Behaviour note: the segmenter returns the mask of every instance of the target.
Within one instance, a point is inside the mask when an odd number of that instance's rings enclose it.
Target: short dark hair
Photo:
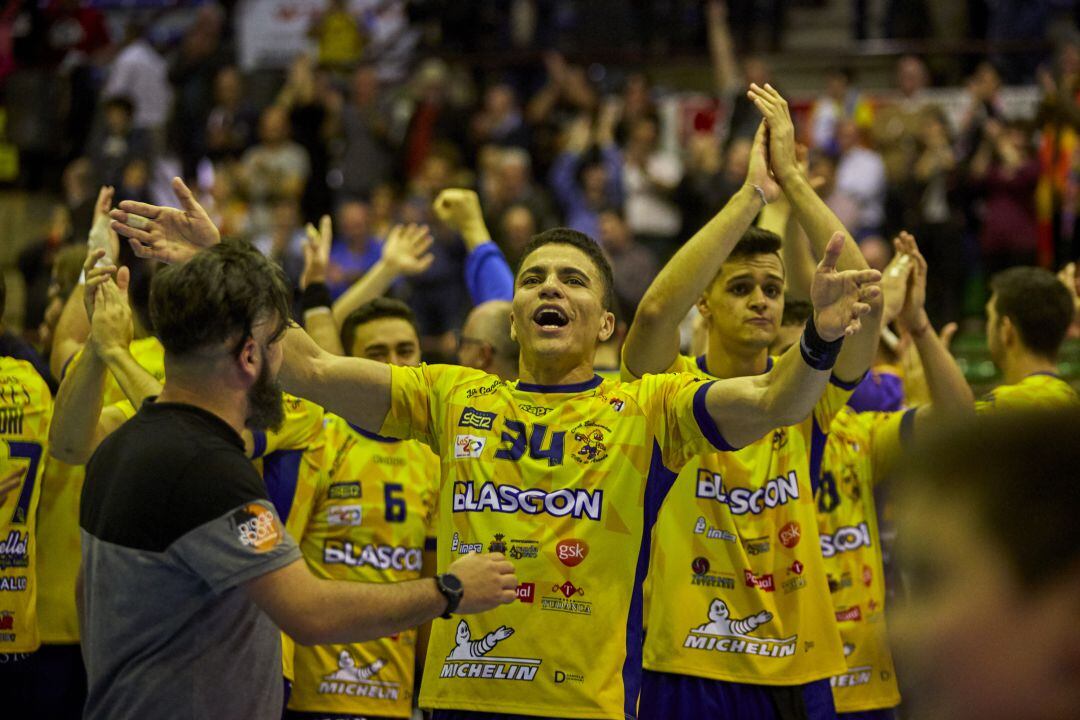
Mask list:
[[[201,252],[184,264],[167,266],[154,274],[150,292],[150,315],[156,333],[168,355],[181,357],[239,337],[242,344],[255,324],[269,317],[280,323],[274,335],[284,330],[289,321],[290,290],[283,271],[247,242],[233,240],[224,240],[208,250]]]
[[[609,262],[598,243],[585,234],[565,227],[560,227],[548,230],[533,236],[522,252],[515,276],[519,274],[526,258],[535,251],[544,246],[552,244],[560,244],[569,245],[582,251],[593,263],[600,273],[603,284],[602,303],[604,310],[611,311],[615,307],[614,284],[613,272]]]
[[[781,322],[781,326],[786,326],[803,325],[813,314],[813,306],[811,302],[803,300],[794,299],[789,295],[785,295],[785,302]]]
[[[415,314],[407,304],[397,299],[380,297],[372,300],[362,305],[348,315],[342,324],[341,333],[341,342],[347,356],[351,353],[357,330],[360,326],[373,321],[386,318],[397,318],[407,321],[419,335]]]
[[[764,254],[779,254],[782,246],[782,239],[776,233],[753,226],[748,228],[729,254],[728,259],[735,259]]]
[[[897,488],[914,485],[938,496],[958,497],[984,533],[997,542],[996,550],[1004,555],[1018,577],[1029,589],[1054,580],[1064,571],[1074,570],[1080,555],[1080,524],[1075,521],[1080,508],[1080,494],[1076,490],[1080,457],[1080,408],[1043,409],[989,413],[957,424],[922,443],[921,449],[907,454],[908,461]],[[1038,479],[1037,491],[1025,491],[1020,478]]]
[[[995,275],[991,282],[992,292],[996,295],[995,309],[999,317],[1008,317],[1017,328],[1024,346],[1033,352],[1049,359],[1056,358],[1061,345],[1074,318],[1075,310],[1072,298],[1068,290],[1053,273],[1042,268],[1022,266],[1007,269]]]

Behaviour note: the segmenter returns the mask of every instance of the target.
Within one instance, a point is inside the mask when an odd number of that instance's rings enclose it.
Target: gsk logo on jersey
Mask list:
[[[575,538],[571,538],[558,541],[555,553],[561,563],[569,567],[575,567],[585,560],[590,548],[586,542]]]
[[[861,547],[871,548],[872,544],[867,523],[863,522],[856,526],[841,527],[831,534],[822,534],[820,539],[822,555],[826,558],[832,557],[839,553],[855,550]]]
[[[477,458],[481,457],[484,448],[486,444],[486,438],[476,436],[468,434],[456,435],[454,446],[454,456],[456,459]]]
[[[593,463],[601,461],[607,457],[608,450],[605,437],[612,431],[607,427],[591,421],[587,421],[572,429],[573,439],[580,445],[573,455],[574,459],[583,464]]]
[[[542,663],[541,659],[489,655],[496,646],[514,634],[514,629],[503,625],[478,639],[474,639],[469,625],[465,620],[461,620],[457,627],[455,638],[455,646],[448,654],[440,673],[440,678],[449,679],[457,678],[499,680],[533,681]]]
[[[355,659],[348,650],[342,650],[339,656],[337,670],[323,677],[318,690],[318,694],[341,695],[352,697],[362,697],[381,700],[394,701],[398,700],[400,691],[400,683],[377,680],[377,675],[387,664],[386,660],[378,659],[366,666],[358,666]]]
[[[770,509],[787,504],[790,500],[799,498],[799,491],[797,473],[791,470],[786,476],[780,476],[768,481],[761,487],[755,490],[743,487],[734,488],[729,491],[725,489],[721,475],[703,468],[698,471],[696,494],[697,498],[710,499],[728,506],[731,513],[735,515],[751,514],[758,515],[766,509]]]
[[[323,562],[327,564],[342,564],[352,567],[371,567],[383,570],[418,571],[422,569],[422,549],[402,546],[376,545],[370,544],[358,545],[348,541],[329,539],[324,542]]]
[[[786,548],[791,549],[797,546],[801,539],[801,527],[798,522],[792,521],[780,528],[779,533],[779,538],[782,544]]]
[[[550,492],[534,488],[526,489],[507,484],[498,485],[488,480],[478,487],[471,481],[459,481],[454,483],[453,512],[481,512],[522,513],[532,515],[546,514],[555,517],[585,518],[598,521],[601,517],[603,490],[561,489]]]
[[[466,406],[462,412],[458,425],[462,427],[467,427],[479,430],[491,430],[497,417],[497,413],[484,412],[468,406]]]
[[[750,634],[771,621],[774,616],[766,610],[741,619],[732,619],[729,608],[723,600],[716,598],[710,604],[708,614],[708,622],[689,630],[683,646],[689,649],[743,654],[767,657],[786,657],[794,655],[797,644],[797,635],[784,638],[757,637]]]

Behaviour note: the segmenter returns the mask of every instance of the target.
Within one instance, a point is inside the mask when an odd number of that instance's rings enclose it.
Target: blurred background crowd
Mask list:
[[[451,359],[470,300],[461,275],[466,249],[431,213],[432,199],[447,186],[477,189],[493,238],[513,265],[531,234],[561,224],[596,237],[614,264],[620,319],[627,324],[656,271],[742,184],[759,115],[744,94],[749,82],[772,82],[791,102],[820,192],[859,241],[872,267],[884,268],[892,251],[889,239],[903,228],[915,233],[932,269],[927,306],[934,323],[960,322],[959,359],[974,384],[992,381],[993,370],[979,337],[988,276],[1012,265],[1040,265],[1056,270],[1080,255],[1080,44],[1076,0],[851,0],[469,0],[245,0],[221,3],[171,0],[8,0],[0,4],[0,255],[7,281],[6,337],[47,346],[50,318],[77,280],[99,185],[113,185],[117,198],[175,205],[168,183],[175,174],[186,178],[225,235],[245,238],[280,263],[295,284],[303,268],[304,225],[328,213],[335,221],[329,286],[340,294],[378,260],[388,228],[403,221],[431,224],[435,262],[392,289],[416,311],[428,360]],[[1080,351],[1074,341],[1065,350],[1061,372],[1080,377]]]

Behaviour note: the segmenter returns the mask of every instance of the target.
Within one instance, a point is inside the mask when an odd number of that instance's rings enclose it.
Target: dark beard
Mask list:
[[[246,427],[254,431],[277,430],[283,425],[285,415],[282,389],[276,380],[270,380],[267,364],[264,363],[257,379],[248,392],[248,416],[245,422]]]

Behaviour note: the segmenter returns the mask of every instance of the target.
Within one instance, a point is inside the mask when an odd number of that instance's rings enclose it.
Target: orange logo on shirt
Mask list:
[[[277,546],[283,540],[284,531],[279,521],[273,511],[257,503],[251,503],[243,508],[235,511],[232,518],[238,534],[238,540],[243,546],[248,547],[259,553],[267,552]]]

